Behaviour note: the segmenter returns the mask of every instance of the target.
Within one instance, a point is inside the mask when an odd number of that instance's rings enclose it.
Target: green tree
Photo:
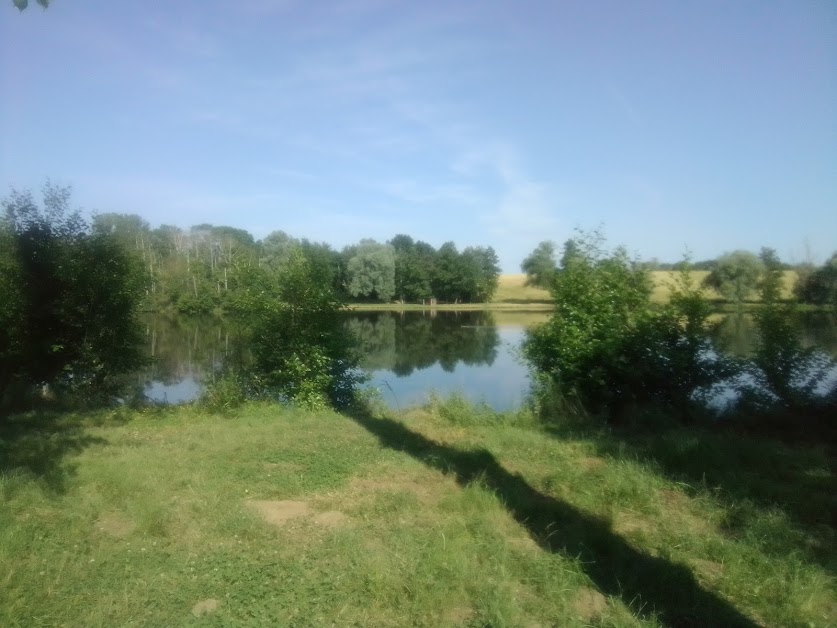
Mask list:
[[[566,410],[580,406],[587,411],[604,414],[608,419],[618,422],[631,412],[647,404],[666,406],[684,417],[693,405],[692,393],[717,380],[720,364],[711,364],[704,324],[709,311],[698,287],[694,285],[687,268],[682,274],[670,306],[662,310],[655,309],[650,302],[651,283],[648,271],[621,248],[606,250],[602,236],[595,232],[574,238],[569,256],[565,245],[565,267],[557,275],[552,288],[556,309],[547,323],[529,332],[524,345],[524,354],[540,375],[567,404]]]
[[[795,290],[797,297],[803,302],[822,305],[831,305],[837,307],[837,251],[821,267],[815,268],[804,274],[800,274]]]
[[[352,257],[347,262],[347,289],[350,296],[386,302],[390,302],[395,293],[395,250],[390,244],[382,244],[370,239],[363,239],[357,246]]]
[[[715,289],[726,299],[736,304],[740,305],[756,291],[764,271],[764,263],[754,254],[748,251],[738,250],[721,256],[717,260],[714,268],[705,279],[705,285]]]
[[[525,258],[521,264],[521,269],[527,276],[526,285],[549,289],[551,287],[558,269],[555,254],[555,246],[553,242],[549,241],[542,241],[530,255]]]
[[[0,340],[3,350],[0,360],[0,391],[9,401],[36,386],[47,384],[56,390],[94,395],[105,394],[118,375],[133,369],[139,364],[139,333],[135,318],[137,302],[142,283],[134,265],[117,240],[110,235],[93,232],[77,211],[69,210],[70,190],[49,184],[44,187],[43,208],[39,207],[30,193],[13,191],[2,203],[5,215],[2,226],[4,247],[0,269],[0,300],[7,302],[0,312],[10,326]]]
[[[272,232],[261,241],[261,263],[266,265],[274,270],[278,270],[285,265],[298,245],[298,241],[284,231],[278,230]]]
[[[439,249],[436,254],[431,283],[434,296],[444,301],[458,303],[462,298],[465,288],[463,274],[462,260],[454,242],[450,241],[444,243]]]
[[[491,300],[497,289],[499,282],[499,261],[495,251],[492,247],[468,247],[462,251],[460,263],[463,275],[463,299],[472,302],[487,302]]]
[[[332,287],[319,283],[316,269],[298,247],[291,252],[285,264],[277,271],[255,268],[247,275],[246,286],[236,304],[236,310],[245,322],[248,343],[253,355],[253,363],[240,377],[238,383],[246,396],[276,399],[298,403],[315,408],[326,405],[345,406],[353,400],[356,386],[363,378],[358,369],[354,342],[339,316],[343,303]]]
[[[435,251],[432,246],[423,242],[414,242],[410,236],[399,234],[389,241],[395,251],[395,294],[402,302],[409,301],[415,302],[424,300],[431,297],[431,286],[430,282]]]

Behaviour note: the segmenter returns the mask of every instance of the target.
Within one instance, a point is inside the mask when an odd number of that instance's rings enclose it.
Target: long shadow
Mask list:
[[[642,553],[612,531],[608,523],[581,511],[566,503],[535,490],[520,475],[509,473],[488,450],[464,451],[435,442],[391,419],[375,418],[359,410],[350,415],[356,422],[378,438],[383,446],[406,453],[430,467],[452,476],[463,486],[478,479],[496,493],[516,520],[544,550],[576,559],[599,590],[608,595],[619,596],[636,615],[645,618],[654,617],[666,626],[757,626],[728,602],[701,587],[687,567]]]
[[[792,526],[802,534],[794,536],[776,533],[776,543],[765,542],[763,550],[777,555],[788,554],[789,544],[809,561],[837,572],[834,530],[837,530],[837,479],[834,454],[822,446],[792,445],[772,439],[728,431],[715,431],[697,428],[675,428],[656,432],[614,432],[612,436],[594,439],[600,455],[648,462],[670,479],[687,486],[692,493],[699,493],[709,488],[720,502],[726,505],[730,514],[723,523],[724,530],[733,537],[749,526],[753,518],[768,510],[781,509]]]
[[[0,417],[0,474],[23,471],[43,482],[47,489],[56,494],[66,493],[68,481],[75,472],[75,466],[66,463],[65,458],[92,445],[107,443],[105,439],[89,435],[81,426],[68,420],[64,414],[57,412],[39,412],[7,418]]]

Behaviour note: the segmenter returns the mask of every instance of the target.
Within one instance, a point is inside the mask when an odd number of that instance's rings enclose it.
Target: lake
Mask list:
[[[358,338],[362,366],[370,375],[369,387],[376,389],[388,406],[401,408],[422,403],[432,391],[444,396],[457,391],[472,401],[483,401],[499,411],[518,407],[525,399],[529,385],[528,369],[519,357],[518,350],[528,327],[548,320],[547,312],[425,311],[393,312],[345,312],[344,324]],[[132,377],[132,385],[153,402],[174,404],[192,401],[199,396],[206,381],[223,368],[246,363],[249,354],[230,323],[218,318],[148,316],[145,320],[145,353],[153,362]],[[744,313],[716,316],[715,342],[721,351],[742,357],[751,353],[757,340],[756,330],[751,317]],[[799,332],[804,345],[819,348],[837,358],[837,318],[829,313],[811,312],[802,315]]]

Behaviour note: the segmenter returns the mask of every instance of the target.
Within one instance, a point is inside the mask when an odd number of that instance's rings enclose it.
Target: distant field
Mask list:
[[[542,304],[551,302],[551,297],[548,291],[538,288],[525,286],[526,274],[505,274],[500,276],[498,291],[492,303],[535,303]],[[652,271],[651,275],[654,283],[652,298],[653,302],[667,302],[671,293],[671,287],[674,283],[678,274],[674,271]],[[795,271],[785,271],[783,297],[788,298],[792,297],[792,290],[797,278]],[[704,294],[712,301],[723,301],[720,296],[715,290],[707,289]],[[710,272],[706,271],[693,271],[692,273],[698,283],[702,282]]]
[[[651,275],[654,283],[654,288],[652,294],[652,300],[656,302],[667,302],[671,293],[671,287],[675,282],[677,275],[677,271],[652,271]],[[793,287],[797,280],[797,275],[795,271],[785,271],[783,278],[783,289],[782,298],[791,298],[793,295]],[[705,293],[708,299],[712,301],[722,301],[722,298],[715,290],[707,289]],[[709,271],[692,271],[692,274],[698,283],[702,282],[709,274]]]
[[[538,288],[525,286],[526,274],[505,274],[500,276],[498,289],[492,303],[550,303],[552,300],[548,291]]]

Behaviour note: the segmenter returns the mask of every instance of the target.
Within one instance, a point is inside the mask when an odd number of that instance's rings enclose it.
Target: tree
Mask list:
[[[423,242],[414,242],[410,236],[400,234],[389,240],[395,251],[395,293],[401,301],[423,301],[431,296],[431,286],[430,282],[435,251],[431,245]]]
[[[244,320],[253,361],[237,383],[243,390],[243,397],[268,398],[293,402],[316,408],[326,405],[345,406],[353,400],[356,385],[362,380],[362,374],[358,371],[353,339],[349,336],[339,315],[343,305],[337,294],[330,286],[321,284],[315,268],[300,248],[293,250],[283,266],[277,271],[256,267],[247,275],[245,289],[235,308]]]
[[[521,269],[527,274],[526,285],[538,287],[546,289],[550,289],[557,271],[557,264],[555,254],[555,246],[553,242],[549,241],[542,241],[530,255],[525,258],[521,264]]]
[[[266,265],[274,270],[281,268],[288,261],[299,242],[284,231],[278,230],[272,232],[260,242],[262,252],[261,263]]]
[[[2,203],[5,214],[2,226],[4,244],[0,267],[0,298],[5,304],[0,310],[5,326],[0,342],[0,394],[13,402],[36,386],[47,384],[57,390],[90,394],[103,393],[119,374],[132,370],[139,364],[139,332],[134,318],[142,282],[132,261],[117,240],[109,234],[94,233],[77,211],[69,210],[70,190],[49,184],[44,188],[42,209],[34,200],[31,193],[14,191]]]
[[[714,268],[704,281],[706,286],[713,288],[728,300],[740,305],[756,291],[764,271],[764,263],[754,254],[747,251],[739,250],[719,256]]]
[[[821,267],[813,269],[808,273],[799,277],[795,290],[796,294],[801,301],[814,304],[837,306],[837,251]]]
[[[351,296],[388,302],[392,299],[395,293],[395,250],[390,244],[382,244],[370,239],[364,239],[357,245],[354,255],[349,259],[347,264],[348,292]]]
[[[492,247],[468,247],[461,253],[461,264],[464,275],[463,280],[463,298],[468,301],[485,303],[491,300],[497,289],[499,281],[499,261],[495,251]]]
[[[460,255],[454,243],[450,241],[444,243],[437,252],[431,280],[433,294],[438,298],[444,301],[457,303],[461,300],[464,290],[463,272]]]

